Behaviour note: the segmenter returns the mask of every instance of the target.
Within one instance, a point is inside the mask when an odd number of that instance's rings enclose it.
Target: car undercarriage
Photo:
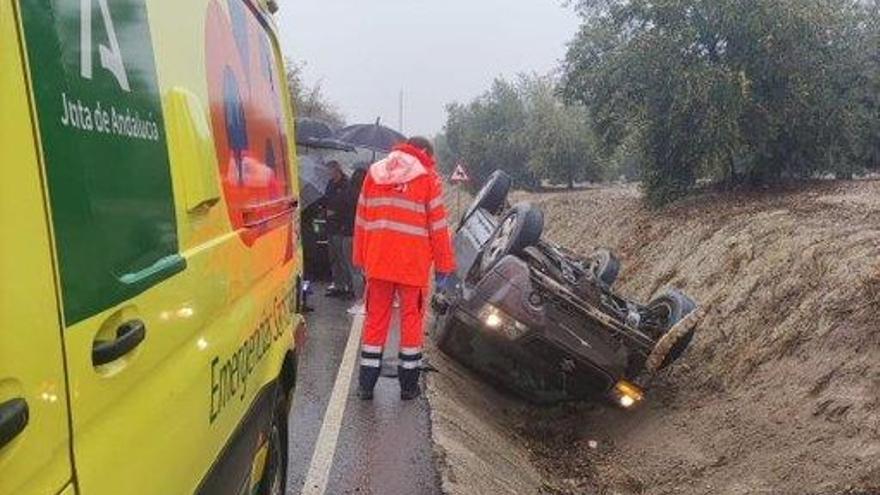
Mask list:
[[[644,305],[611,290],[621,268],[618,258],[609,249],[597,249],[586,258],[541,238],[544,219],[540,210],[526,203],[511,206],[506,202],[511,180],[500,170],[491,176],[464,215],[454,238],[461,284],[455,289],[436,294],[432,301],[436,317],[431,334],[439,349],[494,383],[530,401],[542,403],[609,397],[624,408],[638,404],[651,377],[680,357],[692,339],[702,315],[694,302],[682,292],[671,288]]]

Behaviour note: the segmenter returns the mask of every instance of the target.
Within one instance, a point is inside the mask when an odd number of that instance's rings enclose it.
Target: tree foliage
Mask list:
[[[865,49],[867,60],[865,67],[868,88],[861,103],[864,107],[868,124],[865,129],[867,136],[865,146],[863,150],[865,164],[870,169],[880,169],[880,0],[872,0],[865,5],[865,11],[864,30],[866,34]]]
[[[295,115],[299,118],[312,118],[326,122],[336,129],[345,125],[345,117],[325,96],[320,80],[310,87],[303,79],[303,72],[304,64],[296,63],[288,60],[286,64],[286,77],[289,90],[294,103]]]
[[[441,174],[446,175],[451,174],[454,169],[456,162],[456,158],[455,154],[449,145],[446,134],[441,132],[434,137],[433,140],[434,150],[438,168]]]
[[[877,63],[877,37],[872,8],[859,0],[583,0],[576,5],[584,21],[567,54],[561,88],[567,101],[583,104],[591,112],[593,127],[607,157],[628,146],[625,155],[645,157],[640,173],[649,202],[659,205],[684,194],[701,178],[732,183],[762,184],[788,177],[805,177],[822,171],[848,175],[869,164],[869,156],[877,154],[877,131],[876,74],[870,74]]]
[[[452,168],[447,162],[464,161],[476,184],[481,183],[493,170],[502,169],[509,173],[519,187],[534,189],[540,186],[542,181],[574,187],[575,182],[598,179],[601,174],[597,163],[592,157],[592,136],[586,109],[580,105],[565,105],[555,92],[555,82],[549,77],[523,75],[513,82],[497,78],[489,91],[468,104],[452,104],[447,107],[448,117],[438,154],[442,168]]]
[[[524,92],[528,117],[523,138],[529,145],[529,168],[539,177],[552,184],[564,184],[573,189],[575,183],[587,180],[595,181],[601,178],[601,172],[593,156],[592,135],[588,126],[589,119],[585,108],[580,105],[565,105],[555,92],[555,85],[549,77],[523,79]]]
[[[535,187],[538,183],[536,178],[527,167],[528,155],[526,147],[520,138],[525,124],[525,105],[518,90],[514,84],[498,78],[494,83],[490,91],[466,105],[455,103],[447,107],[448,116],[445,129],[447,143],[458,160],[464,161],[467,165],[472,179],[480,184],[494,169],[504,169],[522,186],[528,188]]]

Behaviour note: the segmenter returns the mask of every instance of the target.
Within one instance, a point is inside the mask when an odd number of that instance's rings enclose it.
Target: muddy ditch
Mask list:
[[[430,351],[431,364],[439,370],[428,378],[428,395],[433,411],[433,433],[446,491],[455,494],[533,493],[684,494],[880,494],[880,181],[821,182],[791,190],[780,189],[743,195],[705,194],[658,212],[643,209],[635,187],[606,187],[581,191],[515,195],[515,199],[539,203],[546,215],[545,238],[586,253],[599,246],[615,249],[624,267],[617,288],[621,292],[646,301],[667,287],[683,288],[703,305],[708,313],[693,344],[680,363],[657,378],[645,405],[636,411],[623,411],[601,404],[570,404],[537,409],[490,387],[437,351]]]

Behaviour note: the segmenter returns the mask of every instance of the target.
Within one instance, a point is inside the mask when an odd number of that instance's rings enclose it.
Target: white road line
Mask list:
[[[349,393],[352,377],[357,359],[364,316],[354,316],[349,338],[343,355],[317,440],[307,475],[303,486],[302,495],[324,495],[332,466],[335,451]]]

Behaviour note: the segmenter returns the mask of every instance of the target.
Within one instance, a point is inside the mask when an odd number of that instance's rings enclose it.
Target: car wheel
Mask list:
[[[620,261],[609,249],[601,248],[593,252],[588,259],[589,263],[589,269],[596,280],[600,280],[610,288],[618,278],[620,267]]]
[[[287,413],[285,405],[290,403],[286,400],[282,400],[275,414],[269,431],[267,461],[258,493],[262,495],[284,495],[286,489],[287,457],[286,427],[287,423],[285,419]]]
[[[445,345],[449,332],[452,316],[458,303],[460,296],[457,291],[453,294],[445,293],[435,293],[431,302],[433,320],[429,333],[432,340],[438,348],[445,351]]]
[[[695,326],[685,327],[678,333],[674,335],[669,333],[674,326],[696,310],[696,304],[687,296],[678,290],[672,289],[653,300],[646,307],[646,319],[644,324],[658,341],[654,351],[649,357],[646,363],[647,367],[653,371],[664,369],[678,359],[686,349],[692,340],[695,332]]]
[[[493,214],[498,214],[505,204],[512,182],[511,176],[500,170],[496,170],[489,177],[477,194],[468,209],[462,217],[459,226],[464,225],[467,221],[477,210],[482,209],[486,210]]]
[[[528,203],[520,203],[512,208],[500,221],[492,235],[486,243],[483,249],[480,262],[480,273],[484,274],[506,255],[511,254],[519,254],[526,248],[535,244],[539,241],[543,230],[543,213],[537,208]]]

